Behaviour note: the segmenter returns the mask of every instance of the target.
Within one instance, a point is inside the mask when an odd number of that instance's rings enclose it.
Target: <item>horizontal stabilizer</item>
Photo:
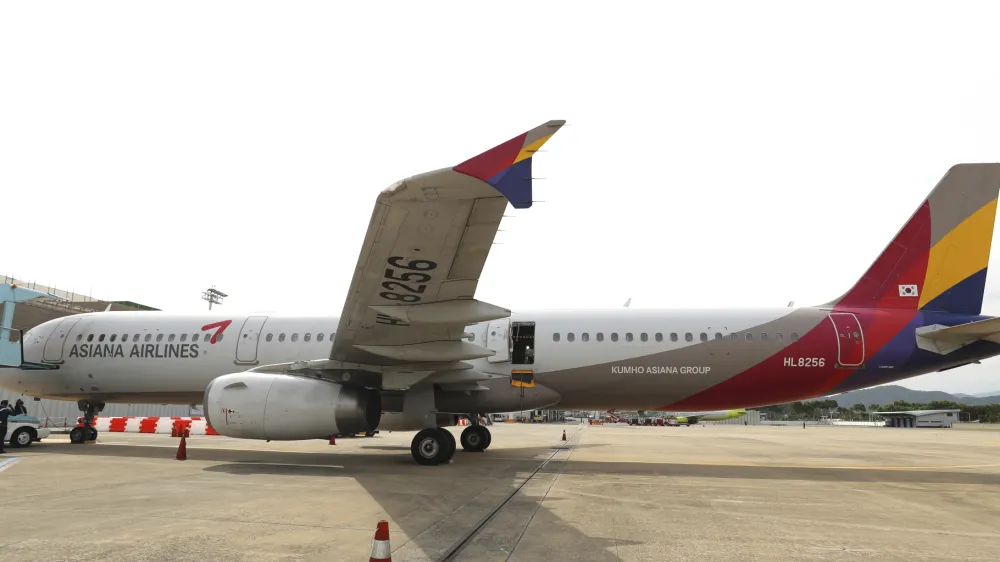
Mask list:
[[[917,343],[919,348],[941,354],[948,354],[973,342],[982,340],[1000,343],[1000,318],[993,318],[950,327],[938,324],[920,327],[916,331]]]
[[[985,340],[1000,343],[1000,317],[983,320],[959,325],[951,327],[946,327],[920,334],[924,337],[941,340],[952,341],[964,341]]]

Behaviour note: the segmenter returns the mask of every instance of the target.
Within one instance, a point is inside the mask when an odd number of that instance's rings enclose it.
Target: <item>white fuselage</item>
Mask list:
[[[536,382],[559,393],[559,409],[681,410],[670,406],[719,385],[768,359],[787,353],[806,357],[781,357],[776,372],[752,375],[771,386],[784,365],[795,389],[786,397],[776,385],[774,397],[800,399],[822,387],[800,383],[813,375],[820,382],[828,380],[841,351],[836,329],[827,317],[828,311],[809,307],[735,310],[654,310],[620,309],[581,311],[547,311],[514,313],[511,318],[467,326],[468,339],[496,351],[496,356],[468,361],[480,372],[510,376],[511,369],[532,368]],[[24,361],[59,365],[53,370],[0,369],[0,385],[31,396],[108,402],[199,403],[208,384],[216,377],[265,365],[329,358],[339,320],[338,316],[296,317],[275,315],[173,314],[158,312],[105,312],[69,316],[44,323],[24,334]],[[512,359],[511,328],[523,322],[534,323],[533,363]],[[731,392],[684,404],[692,410],[747,407],[746,396]],[[913,376],[898,369],[899,377]]]

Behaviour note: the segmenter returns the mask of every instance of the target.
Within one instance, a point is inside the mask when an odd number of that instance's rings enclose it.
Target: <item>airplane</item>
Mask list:
[[[741,408],[739,409],[733,409],[697,412],[665,412],[663,416],[675,418],[679,424],[688,426],[696,424],[700,421],[722,421],[737,418],[746,414],[746,409]]]
[[[505,210],[532,207],[532,157],[566,122],[550,121],[464,162],[396,182],[379,193],[340,316],[235,315],[227,313],[101,312],[57,318],[19,335],[19,358],[0,372],[0,385],[25,395],[77,401],[88,423],[108,403],[202,403],[210,425],[221,435],[246,439],[302,440],[378,430],[416,431],[410,452],[418,465],[450,463],[458,447],[448,428],[462,415],[545,409],[570,410],[695,411],[772,405],[849,391],[969,364],[1000,354],[1000,319],[981,314],[1000,180],[1000,164],[959,164],[950,168],[865,273],[841,297],[817,306],[732,309],[511,310],[475,299],[477,284]],[[459,436],[464,452],[485,452],[493,440],[488,428],[473,422]],[[87,423],[70,434],[74,444],[95,439],[97,431]],[[832,256],[813,256],[818,275],[838,264]],[[854,251],[863,242],[847,227],[845,251]],[[846,218],[820,215],[815,218],[836,229]]]
[[[662,412],[662,417],[675,419],[680,424],[689,426],[695,424],[699,421],[721,421],[740,417],[746,414],[746,408],[695,412]],[[607,419],[613,423],[617,423],[625,421],[620,412],[609,410],[607,412]],[[641,415],[645,412],[637,412]]]

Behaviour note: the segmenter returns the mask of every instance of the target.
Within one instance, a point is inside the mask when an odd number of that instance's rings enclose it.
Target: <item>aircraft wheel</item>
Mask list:
[[[488,449],[491,444],[492,438],[491,433],[489,429],[484,427],[483,430],[485,431],[486,439],[486,443],[484,447],[484,450]]]
[[[80,427],[74,427],[70,432],[70,439],[71,443],[76,444],[80,444],[84,443],[85,439],[85,435],[84,428]]]
[[[464,451],[473,452],[482,452],[488,447],[489,441],[489,430],[483,426],[468,426],[462,433],[460,439]]]
[[[446,463],[452,458],[456,448],[454,438],[448,431],[440,428],[429,428],[420,431],[413,439],[411,445],[411,453],[414,459],[418,464],[430,466]]]
[[[98,431],[93,427],[87,427],[87,441],[96,441],[98,435]]]
[[[449,446],[449,450],[447,458],[444,462],[451,460],[455,453],[457,449],[457,445],[456,440],[454,436],[451,432],[444,428],[438,428],[444,435],[448,442]]]

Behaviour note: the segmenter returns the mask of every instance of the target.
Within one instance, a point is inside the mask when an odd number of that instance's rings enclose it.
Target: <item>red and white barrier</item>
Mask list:
[[[123,433],[137,433],[175,435],[180,431],[187,429],[189,435],[219,435],[208,423],[204,418],[198,417],[139,417],[128,416],[124,417],[97,417],[92,425],[100,432]]]

